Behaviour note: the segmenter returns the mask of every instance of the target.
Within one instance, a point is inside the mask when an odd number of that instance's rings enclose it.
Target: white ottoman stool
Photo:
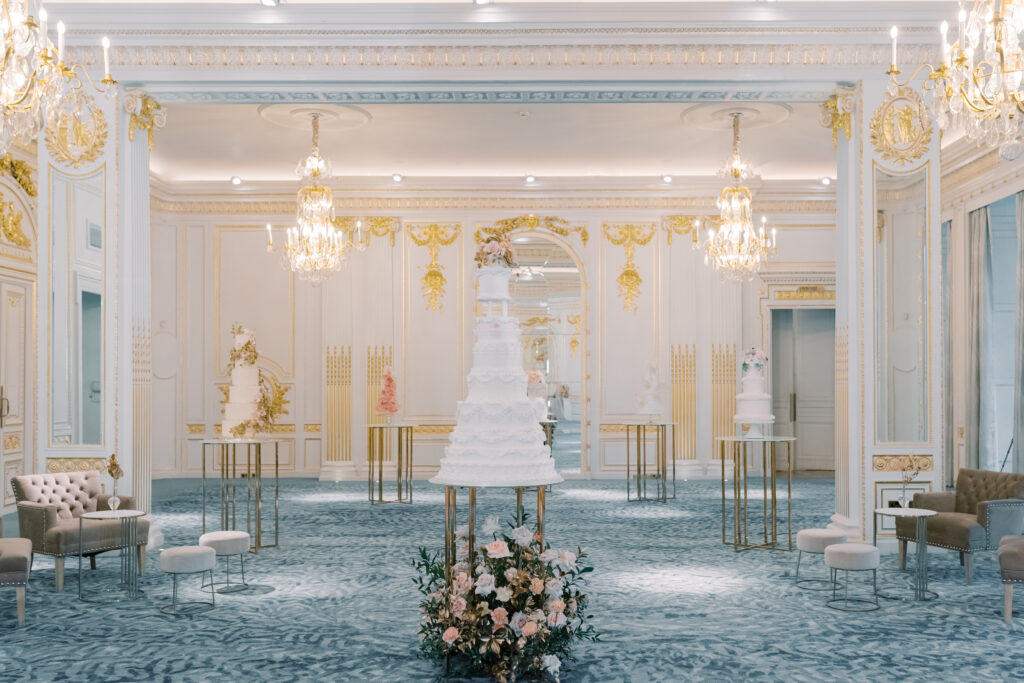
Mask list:
[[[835,585],[833,585],[833,598],[826,603],[829,607],[843,611],[873,611],[879,608],[876,577],[880,562],[880,554],[877,546],[861,543],[841,543],[826,547],[824,553],[825,564],[830,568],[831,580],[835,582],[838,570],[844,570],[846,579],[843,598],[837,598]],[[848,598],[848,575],[850,571],[872,571],[872,598]]]
[[[221,586],[218,590],[212,581],[208,585],[211,591],[216,590],[221,593],[232,593],[246,590],[250,586],[245,582],[244,569],[244,557],[250,549],[250,536],[246,531],[224,530],[210,532],[202,535],[199,540],[200,546],[213,548],[217,557],[224,557],[225,563],[226,578],[223,583],[215,584]],[[241,582],[233,582],[230,577],[230,556],[239,556],[241,568]]]
[[[181,604],[183,608],[179,608],[177,598],[178,591],[177,584],[178,575],[209,572],[212,584],[216,558],[216,553],[213,548],[204,546],[184,546],[164,549],[160,554],[160,566],[163,571],[172,575],[173,579],[172,605],[160,608],[162,612],[175,615],[190,614],[206,611],[214,607],[214,598],[211,593],[211,602],[195,601]]]
[[[832,581],[824,578],[813,578],[801,580],[799,576],[801,559],[804,552],[815,554],[823,554],[828,546],[846,542],[846,537],[843,533],[829,529],[816,528],[802,530],[798,532],[796,541],[798,552],[798,559],[795,578],[795,584],[800,588],[811,590],[826,590],[833,588]]]

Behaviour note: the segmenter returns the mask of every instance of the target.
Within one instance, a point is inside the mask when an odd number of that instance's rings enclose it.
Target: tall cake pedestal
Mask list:
[[[757,437],[716,437],[721,465],[721,491],[722,543],[733,546],[736,552],[752,549],[792,550],[792,454],[795,437]],[[756,460],[760,451],[762,474],[762,504],[763,538],[759,544],[755,531],[753,541],[750,536],[748,522],[751,509],[756,516],[756,501],[750,506],[749,495],[749,471],[751,462]],[[784,445],[786,450],[786,509],[787,537],[785,545],[781,542],[778,532],[777,467],[779,445]],[[727,540],[726,475],[726,459],[732,461],[732,498],[733,536],[731,542]]]
[[[412,473],[413,459],[413,436],[415,424],[388,424],[367,425],[368,435],[368,450],[367,454],[368,470],[369,502],[373,504],[388,503],[412,503],[413,481]],[[392,441],[390,435],[391,430],[395,432],[396,447],[395,452],[396,498],[384,499],[385,460],[390,453]]]
[[[742,436],[750,440],[762,439],[771,436],[771,434],[766,434],[764,427],[773,425],[775,421],[773,415],[770,419],[758,419],[734,417],[734,422],[739,429],[744,424],[749,425],[749,430]]]
[[[220,480],[221,530],[236,530],[236,486],[239,473],[238,452],[240,446],[244,448],[244,469],[241,474],[246,483],[246,530],[253,538],[249,552],[257,555],[261,548],[277,547],[279,540],[279,468],[280,440],[255,438],[251,439],[214,439],[202,441],[202,533],[206,533],[206,493],[207,449],[211,451],[211,466],[219,468]],[[272,447],[274,463],[274,540],[272,544],[263,542],[262,530],[263,512],[263,446]]]

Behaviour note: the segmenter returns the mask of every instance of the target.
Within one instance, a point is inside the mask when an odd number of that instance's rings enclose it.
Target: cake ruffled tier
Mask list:
[[[488,265],[477,269],[478,287],[477,300],[482,302],[499,301],[507,301],[512,300],[509,291],[509,282],[512,275],[512,270],[504,265]]]
[[[740,422],[773,423],[775,418],[771,411],[772,396],[766,392],[766,384],[765,379],[761,373],[754,371],[750,371],[743,376],[742,381],[743,392],[736,397],[737,411],[733,421]]]

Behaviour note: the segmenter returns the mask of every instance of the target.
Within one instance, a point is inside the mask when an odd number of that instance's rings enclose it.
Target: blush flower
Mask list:
[[[506,609],[502,607],[498,607],[491,612],[491,616],[495,630],[508,624],[509,622],[508,614]]]
[[[506,542],[502,540],[495,540],[487,545],[486,548],[487,554],[489,558],[496,559],[510,557],[511,553]]]
[[[482,596],[487,596],[495,590],[495,577],[488,573],[484,573],[477,578],[476,583],[475,593]]]
[[[504,575],[508,582],[513,582],[518,574],[518,570],[515,568],[509,568],[505,570]]]
[[[549,604],[549,609],[554,612],[559,613],[564,612],[566,605],[564,601],[560,600],[552,600]]]
[[[572,551],[562,551],[558,553],[557,566],[564,572],[572,572],[575,568],[577,557]]]
[[[546,562],[551,562],[557,559],[559,554],[556,550],[550,548],[544,551],[539,555],[540,559]]]
[[[553,628],[557,627],[561,627],[565,625],[567,621],[565,615],[559,612],[553,612],[548,615],[547,622],[549,626]]]
[[[456,594],[460,595],[464,595],[468,593],[472,587],[472,578],[466,573],[458,573],[453,582],[453,589]]]
[[[467,607],[467,602],[465,598],[461,596],[456,596],[452,602],[452,608],[454,616],[458,619],[462,619],[463,616]]]
[[[530,583],[530,591],[535,595],[539,595],[544,592],[545,586],[544,582],[539,578],[533,578]]]
[[[551,578],[546,583],[545,590],[548,596],[553,599],[560,597],[564,586],[562,579]]]
[[[534,635],[538,632],[539,628],[536,622],[532,621],[526,621],[521,628],[522,636],[529,637]]]
[[[450,646],[458,639],[459,635],[458,629],[453,626],[445,630],[442,636],[443,641]]]
[[[521,612],[515,612],[510,619],[510,626],[517,636],[523,635],[523,627],[529,620],[525,614]]]
[[[512,596],[512,592],[511,588],[507,587],[499,587],[501,588],[496,588],[495,593],[497,601],[502,602],[508,602]]]

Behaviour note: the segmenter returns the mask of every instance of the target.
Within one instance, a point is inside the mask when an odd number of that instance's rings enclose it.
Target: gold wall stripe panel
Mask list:
[[[367,352],[367,362],[366,407],[367,425],[383,424],[390,421],[391,416],[380,413],[377,409],[377,402],[381,392],[384,370],[389,367],[393,367],[393,348],[390,346],[368,347]],[[384,461],[391,461],[391,444],[389,438],[384,453]]]
[[[736,404],[736,384],[737,380],[736,359],[736,348],[734,344],[720,344],[712,346],[712,435],[713,439],[735,435],[735,428],[733,420]],[[720,452],[718,448],[713,448],[713,459],[720,459]]]
[[[326,350],[326,376],[325,381],[326,397],[326,427],[324,431],[324,457],[326,462],[351,462],[351,421],[352,353],[351,346],[328,346]],[[316,425],[316,431],[320,431],[320,425]],[[307,425],[307,431],[313,431],[308,428],[313,425]]]
[[[696,446],[696,354],[694,345],[673,345],[671,363],[672,383],[672,420],[676,426],[674,430],[677,459],[695,461],[697,457]]]
[[[652,223],[631,224],[627,223],[604,223],[603,228],[605,236],[612,245],[624,247],[625,261],[616,280],[619,286],[619,292],[623,300],[623,310],[636,312],[638,307],[636,301],[640,294],[640,287],[643,281],[636,266],[634,259],[636,247],[648,245],[656,233],[656,224]]]

